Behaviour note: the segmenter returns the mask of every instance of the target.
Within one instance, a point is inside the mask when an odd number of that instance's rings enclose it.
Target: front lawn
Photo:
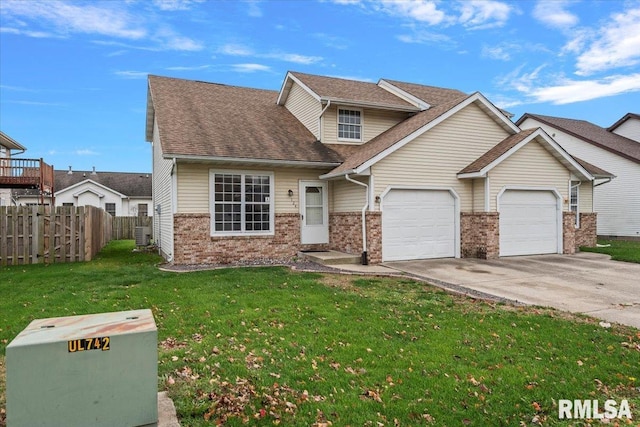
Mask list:
[[[580,250],[587,252],[596,252],[611,255],[612,260],[640,263],[640,241],[610,240],[598,240],[599,247],[581,247]]]
[[[0,352],[34,318],[145,308],[152,308],[159,331],[159,389],[168,390],[176,405],[182,426],[227,425],[371,426],[458,425],[574,425],[558,419],[558,399],[599,399],[601,409],[605,400],[628,401],[635,421],[640,418],[640,330],[624,326],[601,327],[599,321],[542,308],[519,308],[476,301],[452,295],[412,280],[292,272],[284,267],[257,267],[183,273],[160,272],[154,264],[160,261],[155,255],[131,253],[132,241],[114,241],[91,263],[0,267]],[[0,367],[0,408],[4,408],[4,377]]]

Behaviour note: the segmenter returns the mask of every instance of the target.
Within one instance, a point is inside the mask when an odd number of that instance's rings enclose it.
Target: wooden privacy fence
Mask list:
[[[135,239],[135,228],[139,226],[152,226],[152,217],[146,216],[117,216],[113,218],[113,227],[111,237],[112,240]]]
[[[92,206],[78,207],[59,207],[52,209],[48,206],[0,206],[0,265],[8,265],[89,261],[107,244],[111,237],[112,225],[112,216],[101,209]]]

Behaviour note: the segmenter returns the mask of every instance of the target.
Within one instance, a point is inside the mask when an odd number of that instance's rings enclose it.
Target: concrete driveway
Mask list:
[[[497,260],[459,259],[445,259],[390,262],[384,265],[400,271],[416,275],[433,283],[445,286],[461,287],[475,291],[532,305],[547,306],[576,313],[582,313],[611,322],[616,322],[640,328],[640,264],[611,261],[608,255],[583,252],[575,255],[545,255],[502,258]]]

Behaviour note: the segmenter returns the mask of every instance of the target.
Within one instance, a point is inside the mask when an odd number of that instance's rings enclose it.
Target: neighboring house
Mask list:
[[[572,157],[541,129],[522,131],[481,94],[387,80],[371,83],[289,72],[279,92],[154,76],[149,76],[146,135],[153,148],[154,237],[164,257],[177,264],[233,263],[292,258],[300,251],[331,249],[361,255],[370,263],[394,260],[449,257],[495,258],[499,256],[551,253],[574,253],[578,244],[595,244],[595,215],[591,204],[594,175],[607,173]],[[579,202],[580,228],[569,204]]]
[[[557,141],[568,152],[589,162],[595,163],[613,174],[615,178],[605,186],[595,186],[593,211],[598,212],[597,227],[598,236],[609,237],[640,238],[640,191],[638,187],[640,183],[640,115],[629,113],[611,127],[606,129],[586,121],[526,113],[516,122],[521,128],[541,127]]]
[[[68,171],[58,170],[54,171],[55,181],[55,206],[83,206],[90,205],[101,208],[115,216],[153,216],[151,188],[152,184],[151,174],[145,173],[110,172],[88,171],[73,171],[70,167]],[[16,194],[16,198],[19,204],[25,205],[38,203],[37,198],[27,191]]]
[[[26,151],[26,148],[0,130],[0,177],[9,176],[10,172],[9,168],[11,156],[11,150],[20,150],[20,152]],[[11,205],[12,191],[8,183],[4,186],[0,180],[0,206],[7,206]]]

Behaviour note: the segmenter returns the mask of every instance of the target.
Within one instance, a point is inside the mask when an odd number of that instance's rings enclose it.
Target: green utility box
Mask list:
[[[158,421],[157,398],[157,330],[151,310],[129,311],[33,320],[6,348],[6,403],[8,427],[67,426],[98,426],[113,427],[156,426]]]

